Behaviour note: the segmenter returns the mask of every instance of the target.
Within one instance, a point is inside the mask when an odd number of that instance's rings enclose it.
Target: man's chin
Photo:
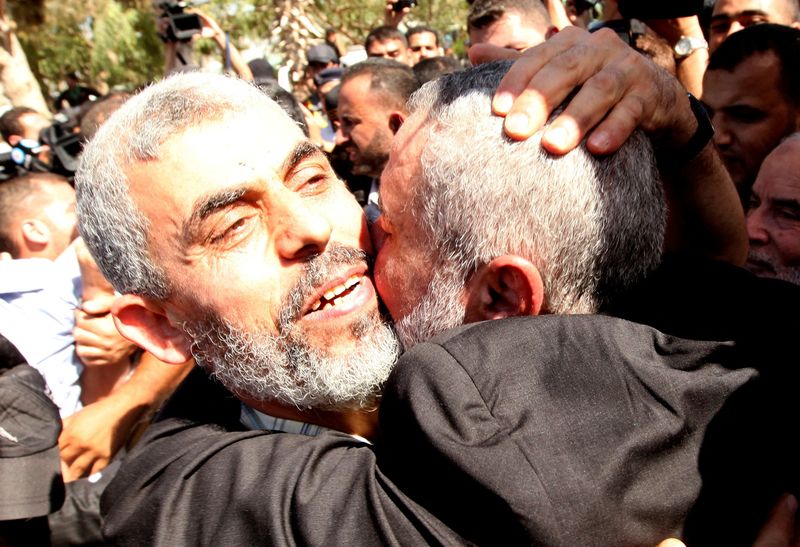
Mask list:
[[[335,321],[317,321],[306,323],[302,321],[298,322],[292,335],[293,339],[302,339],[307,346],[325,358],[340,359],[345,358],[362,347],[364,338],[368,338],[377,329],[387,327],[376,305],[373,309],[357,314],[350,314]]]

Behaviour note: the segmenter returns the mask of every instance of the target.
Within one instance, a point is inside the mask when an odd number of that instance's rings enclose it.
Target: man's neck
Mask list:
[[[353,435],[359,436],[372,441],[377,436],[378,420],[377,408],[373,410],[355,410],[331,411],[311,409],[301,410],[295,407],[272,402],[256,401],[242,396],[238,397],[247,405],[256,410],[274,417],[290,420],[311,423]]]

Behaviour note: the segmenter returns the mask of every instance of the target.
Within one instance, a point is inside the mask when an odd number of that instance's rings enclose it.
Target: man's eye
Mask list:
[[[245,231],[249,217],[242,217],[231,224],[221,233],[212,237],[211,242],[215,244],[223,243],[234,239]]]
[[[731,109],[730,114],[731,118],[740,122],[751,124],[760,122],[766,118],[766,113],[760,110],[757,110],[748,108],[746,109]]]
[[[787,220],[795,221],[800,220],[800,211],[794,208],[781,208],[777,211],[781,217]]]
[[[712,32],[719,33],[726,33],[729,29],[732,24],[728,21],[720,21],[711,24],[710,28]]]
[[[741,21],[742,26],[746,27],[755,25],[760,24],[767,23],[768,19],[763,16],[752,16],[752,17],[745,19]]]
[[[300,192],[312,192],[321,191],[325,189],[330,181],[329,172],[318,167],[309,167],[301,169],[295,173],[292,179],[290,187]]]

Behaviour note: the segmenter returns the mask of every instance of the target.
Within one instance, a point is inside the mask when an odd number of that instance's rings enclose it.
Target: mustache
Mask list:
[[[282,334],[289,330],[293,324],[300,319],[303,306],[308,299],[315,294],[317,288],[329,280],[341,266],[351,266],[366,263],[369,270],[371,270],[373,261],[363,250],[338,244],[333,244],[323,253],[313,255],[309,257],[299,278],[295,284],[287,293],[283,300],[277,322],[278,333]]]
[[[774,258],[768,254],[753,250],[749,250],[748,255],[747,262],[753,263],[761,267],[766,267],[774,272],[775,270]]]

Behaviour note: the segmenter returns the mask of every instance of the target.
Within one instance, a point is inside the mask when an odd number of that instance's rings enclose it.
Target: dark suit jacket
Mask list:
[[[387,386],[381,409],[382,437],[373,448],[342,434],[330,433],[316,438],[240,430],[237,400],[195,374],[173,401],[167,416],[152,428],[107,489],[102,506],[108,540],[122,544],[159,545],[300,544],[331,545],[507,543],[651,545],[679,531],[702,487],[697,458],[711,421],[733,392],[757,382],[757,372],[741,365],[734,343],[696,342],[666,336],[650,328],[603,316],[567,317],[550,316],[497,321],[463,327],[416,348],[402,357]]]
[[[381,405],[381,428],[387,434],[378,447],[378,462],[394,484],[467,540],[493,545],[498,534],[519,544],[576,545],[654,545],[668,536],[688,537],[696,544],[748,545],[778,494],[796,487],[796,452],[791,432],[797,419],[793,382],[768,382],[750,366],[735,343],[693,341],[669,336],[641,325],[591,316],[565,318],[555,316],[504,320],[461,327],[413,348],[398,367]]]

